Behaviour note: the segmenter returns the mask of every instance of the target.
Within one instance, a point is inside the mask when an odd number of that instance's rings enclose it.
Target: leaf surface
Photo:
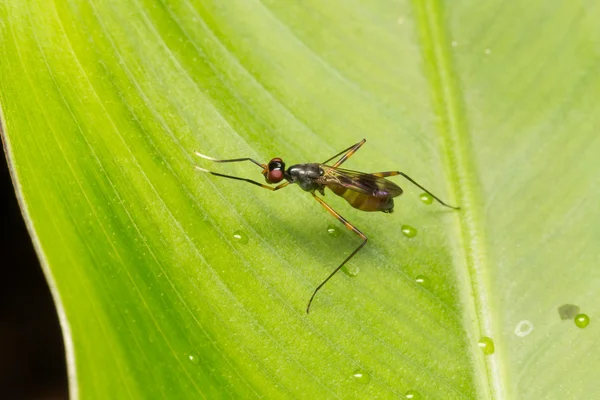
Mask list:
[[[68,352],[71,396],[85,398],[399,398],[413,391],[425,398],[593,398],[597,396],[598,336],[594,317],[598,315],[600,215],[600,181],[598,124],[600,5],[569,2],[433,1],[396,2],[156,1],[4,2],[0,7],[0,101],[4,145],[23,210],[57,304]],[[462,208],[459,213],[418,199],[422,192],[400,177],[389,178],[406,190],[392,214],[360,213],[329,191],[324,199],[369,237],[369,243],[353,260],[318,293],[309,316],[304,311],[312,290],[361,242],[295,185],[274,193],[244,183],[199,173],[194,166],[261,181],[260,170],[252,163],[215,164],[194,156],[194,150],[218,158],[252,157],[262,162],[281,156],[288,164],[322,161],[365,137],[368,141],[343,167],[364,172],[401,170],[443,199]],[[585,330],[560,318],[558,307],[573,303],[592,318]],[[493,338],[495,353],[486,356],[477,344],[481,337]],[[417,236],[404,235],[403,226],[415,227]]]

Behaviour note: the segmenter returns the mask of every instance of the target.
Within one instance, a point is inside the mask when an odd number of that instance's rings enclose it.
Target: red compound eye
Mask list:
[[[283,178],[283,171],[276,169],[277,170],[272,170],[268,172],[267,178],[269,182],[273,183],[277,183],[281,181]]]

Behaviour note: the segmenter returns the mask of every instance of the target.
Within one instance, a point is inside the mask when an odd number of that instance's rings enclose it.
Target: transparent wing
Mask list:
[[[328,165],[320,164],[324,172],[323,178],[326,185],[338,185],[354,191],[376,197],[395,197],[403,193],[401,188],[393,182],[389,181],[382,177],[375,176],[371,174],[339,168],[334,168]]]

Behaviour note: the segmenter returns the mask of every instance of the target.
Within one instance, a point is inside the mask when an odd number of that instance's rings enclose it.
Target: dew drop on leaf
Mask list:
[[[589,316],[585,314],[579,314],[574,317],[574,321],[577,327],[582,328],[584,328],[588,326],[590,322]]]
[[[415,400],[419,400],[423,398],[422,397],[419,392],[412,390],[410,390],[406,392],[405,397],[407,399]]]
[[[249,240],[247,236],[244,232],[238,230],[233,233],[233,237],[235,241],[240,243],[243,244],[247,244]]]
[[[482,350],[485,355],[490,355],[494,353],[495,351],[495,347],[494,343],[492,339],[488,337],[483,337],[479,340],[478,345]]]
[[[354,265],[350,266],[345,265],[342,269],[343,272],[350,277],[355,277],[359,274],[360,270],[359,266]]]
[[[339,236],[340,233],[338,227],[335,226],[331,224],[327,226],[327,232],[331,237],[335,237]]]
[[[199,365],[200,361],[199,355],[195,352],[192,352],[188,354],[188,357],[189,361],[195,365]]]
[[[417,231],[414,227],[407,225],[402,225],[401,228],[403,234],[408,237],[411,238],[415,237],[417,235]]]
[[[421,201],[426,204],[432,204],[434,198],[427,193],[422,193],[420,196]]]
[[[361,369],[356,369],[358,370],[355,370],[352,376],[355,381],[362,384],[366,384],[370,382],[370,375],[365,371]]]
[[[427,288],[430,284],[430,279],[423,275],[417,275],[415,279],[415,283],[416,282],[420,285]]]

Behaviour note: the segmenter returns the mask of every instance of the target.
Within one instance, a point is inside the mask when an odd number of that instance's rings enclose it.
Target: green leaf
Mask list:
[[[398,398],[417,393],[424,398],[594,398],[597,394],[599,301],[600,191],[598,81],[600,4],[571,2],[435,1],[392,2],[160,1],[129,0],[110,2],[3,2],[0,6],[0,99],[4,145],[23,210],[57,304],[66,342],[72,398],[210,398],[233,397],[300,398]],[[279,155],[289,164],[322,161],[365,137],[369,140],[343,167],[361,171],[401,170],[462,211],[457,212],[418,200],[422,192],[400,177],[389,178],[406,189],[393,214],[359,212],[328,191],[325,200],[371,239],[348,265],[357,277],[339,273],[316,296],[309,316],[304,311],[312,291],[361,241],[335,221],[310,195],[293,186],[277,192],[195,171],[194,166],[261,181],[260,169],[250,163],[218,164],[194,156],[194,150],[218,158],[251,157],[264,162]],[[558,307],[572,303],[592,319],[584,330],[559,315]],[[404,224],[417,229],[412,239],[401,232]],[[492,338],[484,352],[477,344],[481,337]],[[327,233],[333,223],[340,235]]]

